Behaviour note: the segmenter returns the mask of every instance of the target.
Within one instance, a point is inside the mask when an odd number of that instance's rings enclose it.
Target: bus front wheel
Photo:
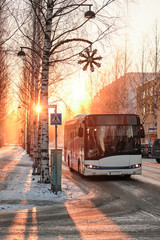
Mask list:
[[[160,163],[160,159],[156,159],[157,163]]]
[[[127,179],[130,179],[131,175],[132,174],[127,174],[123,176]]]

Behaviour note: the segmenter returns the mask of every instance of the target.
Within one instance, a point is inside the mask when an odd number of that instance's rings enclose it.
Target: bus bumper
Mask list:
[[[110,169],[96,168],[93,166],[93,168],[90,164],[90,166],[85,166],[84,173],[85,176],[99,175],[116,176],[133,175],[141,175],[142,173],[142,166],[139,164],[133,168],[129,169],[114,169],[116,170]]]

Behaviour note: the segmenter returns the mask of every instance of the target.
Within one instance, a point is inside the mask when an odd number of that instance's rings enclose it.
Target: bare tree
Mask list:
[[[148,101],[145,95],[145,90],[146,92],[145,85],[145,84],[147,80],[146,76],[146,72],[148,60],[147,54],[148,55],[147,49],[148,47],[148,42],[147,44],[144,38],[141,51],[140,66],[140,71],[142,75],[141,77],[141,81],[137,82],[136,83],[137,86],[140,85],[137,90],[137,109],[141,111],[137,113],[141,116],[142,125],[143,124],[144,124],[146,119],[147,119],[149,112],[149,107],[147,107],[148,103]]]
[[[5,55],[1,49],[0,50],[0,148],[3,144],[4,130],[4,123],[8,113],[8,106],[9,96],[8,98],[9,92],[9,86],[10,88],[9,82],[8,71],[8,67],[5,61]]]
[[[10,84],[8,71],[7,58],[6,51],[4,47],[4,43],[6,42],[7,36],[5,33],[5,29],[6,25],[5,21],[7,17],[6,9],[8,2],[9,1],[1,0],[0,1],[0,146],[2,146],[4,138],[4,123],[5,119],[7,116],[8,111],[9,93]]]
[[[130,96],[129,91],[129,85],[130,83],[129,74],[126,73],[128,72],[130,65],[130,61],[128,57],[127,47],[126,43],[124,52],[117,50],[116,54],[114,58],[114,64],[112,70],[112,77],[114,80],[102,90],[99,96],[102,95],[99,104],[99,108],[102,106],[101,112],[115,113],[119,113],[130,112],[131,99],[128,97]]]

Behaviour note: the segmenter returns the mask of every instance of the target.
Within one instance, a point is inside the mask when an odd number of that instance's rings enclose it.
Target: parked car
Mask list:
[[[160,163],[160,139],[155,139],[153,143],[152,150],[152,157],[155,158],[158,163]]]
[[[141,143],[141,151],[142,157],[144,157],[151,158],[152,156],[152,143]]]

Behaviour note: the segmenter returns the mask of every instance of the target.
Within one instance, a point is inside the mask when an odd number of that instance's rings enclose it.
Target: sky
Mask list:
[[[159,12],[160,8],[160,0],[139,0],[135,2],[137,3],[132,4],[129,6],[128,17],[130,25],[130,29],[129,33],[130,39],[135,48],[137,46],[138,46],[141,41],[142,41],[143,37],[147,32],[149,33],[153,27],[156,20],[160,21],[160,16]]]

